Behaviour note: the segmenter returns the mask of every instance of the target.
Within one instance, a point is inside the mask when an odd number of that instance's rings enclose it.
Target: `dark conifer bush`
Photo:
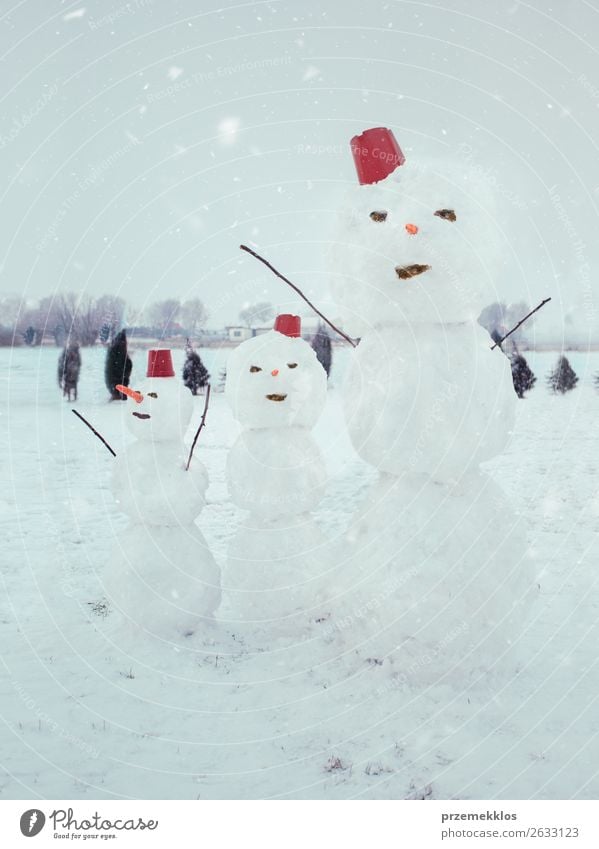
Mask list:
[[[330,373],[332,362],[332,348],[330,336],[325,325],[321,323],[318,327],[317,332],[312,341],[312,347],[316,354],[318,360],[325,370],[328,378]]]
[[[537,379],[532,371],[523,355],[516,353],[511,360],[511,364],[512,378],[515,391],[519,398],[524,398],[526,392],[531,390]]]
[[[191,391],[193,395],[197,395],[199,390],[207,386],[210,376],[199,355],[192,347],[188,339],[186,347],[186,358],[184,363],[182,375],[184,384]]]
[[[127,345],[126,330],[121,330],[114,338],[107,350],[105,365],[105,382],[110,395],[110,400],[126,400],[126,396],[114,388],[119,384],[125,386],[129,385],[130,376],[132,368],[132,362],[127,353]]]
[[[562,355],[559,359],[555,369],[549,375],[547,379],[548,386],[553,393],[557,393],[564,394],[570,390],[574,389],[579,380],[566,357]]]

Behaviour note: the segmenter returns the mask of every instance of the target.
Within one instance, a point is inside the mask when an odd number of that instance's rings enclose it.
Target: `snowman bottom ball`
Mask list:
[[[113,552],[104,580],[105,591],[113,606],[130,625],[159,636],[167,638],[191,633],[213,616],[220,603],[220,571],[200,530],[195,525],[174,529],[170,527],[135,525],[126,529]]]

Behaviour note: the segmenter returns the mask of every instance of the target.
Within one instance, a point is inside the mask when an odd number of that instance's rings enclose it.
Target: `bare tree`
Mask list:
[[[89,346],[94,345],[97,340],[101,322],[99,313],[96,302],[92,297],[85,297],[78,302],[75,319],[75,338],[78,338],[81,344]]]
[[[478,319],[478,323],[488,330],[494,340],[503,336],[509,328],[513,327],[531,310],[527,303],[521,301],[507,305],[499,302],[493,303],[484,308]],[[509,345],[503,351],[508,352],[510,347],[516,346],[524,340],[526,333],[534,319],[528,321],[526,328],[524,325],[511,335]]]
[[[38,304],[37,311],[37,318],[32,322],[39,330],[41,334],[47,333],[52,333],[58,346],[62,347],[64,343],[65,333],[62,327],[55,302],[55,297],[48,296],[41,299]]]
[[[96,301],[89,296],[79,296],[73,292],[68,292],[55,297],[55,308],[59,322],[63,329],[67,340],[78,340],[82,346],[91,346],[97,341],[100,324]]]
[[[147,315],[149,323],[155,328],[160,330],[162,336],[169,336],[173,324],[177,321],[181,308],[180,300],[174,299],[166,299],[166,300],[154,303],[149,306],[147,310]]]
[[[183,326],[189,336],[194,336],[200,328],[204,326],[208,318],[208,312],[202,300],[198,298],[194,298],[184,302],[181,307],[180,313]]]
[[[66,293],[57,295],[53,300],[53,313],[59,326],[63,329],[66,338],[73,336],[75,328],[75,320],[77,308],[77,295],[73,292]]]
[[[25,302],[17,296],[8,296],[0,300],[1,317],[8,316],[17,334],[35,334],[35,341],[28,344],[40,344],[43,334],[52,334],[57,345],[62,347],[70,341],[77,341],[83,346],[95,345],[101,326],[108,317],[115,329],[122,325],[126,304],[122,298],[110,295],[104,295],[97,299],[87,295],[80,295],[74,292],[67,292],[41,298],[36,307],[31,306],[27,307]]]
[[[15,336],[21,337],[29,345],[37,345],[41,344],[44,328],[44,318],[39,307],[30,307],[21,311],[18,316],[18,319],[14,327]]]
[[[125,301],[122,297],[111,295],[101,295],[96,302],[96,309],[99,326],[106,325],[110,326],[114,330],[119,329],[123,326],[124,322],[125,311],[127,306]]]
[[[511,303],[508,306],[505,313],[506,319],[506,324],[508,328],[513,328],[530,310],[530,305],[522,300],[521,302]],[[513,343],[517,345],[523,342],[528,331],[531,327],[536,317],[532,317],[527,323],[513,333],[511,337]]]
[[[239,318],[242,323],[248,327],[252,326],[258,322],[267,322],[274,316],[274,309],[271,303],[267,302],[259,302],[252,305],[245,305],[239,314]]]
[[[137,305],[128,303],[126,306],[127,323],[129,327],[143,324],[144,320],[144,309]]]
[[[19,294],[9,294],[0,298],[0,320],[3,325],[10,328],[15,328],[22,323],[22,315],[27,309],[25,300]]]
[[[496,302],[490,304],[483,309],[478,319],[478,323],[488,331],[492,335],[495,331],[501,336],[501,331],[506,329],[506,306],[504,303]]]

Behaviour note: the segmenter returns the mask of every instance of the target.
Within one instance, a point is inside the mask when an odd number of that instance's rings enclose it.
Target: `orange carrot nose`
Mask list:
[[[271,371],[271,375],[273,376],[277,376],[279,373],[279,369],[274,369]]]
[[[120,384],[114,386],[118,391],[127,396],[139,404],[143,401],[143,394],[130,388]]]
[[[418,226],[412,223],[408,223],[404,226],[409,235],[414,235],[418,233]]]

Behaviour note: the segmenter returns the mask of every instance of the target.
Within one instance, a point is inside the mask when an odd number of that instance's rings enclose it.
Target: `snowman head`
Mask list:
[[[128,389],[126,419],[129,430],[141,441],[162,442],[182,441],[190,421],[193,410],[193,401],[190,392],[182,386],[175,377],[170,350],[149,350],[148,355],[148,365],[146,379],[136,385],[134,390]]]
[[[226,395],[236,419],[246,428],[264,428],[294,426],[310,428],[315,424],[323,409],[326,397],[327,377],[313,350],[300,336],[300,317],[281,314],[276,320],[273,330],[245,341],[232,351],[227,362]]]
[[[336,240],[330,254],[332,293],[342,312],[344,327],[355,335],[362,335],[372,327],[400,323],[450,323],[476,320],[485,304],[497,299],[494,279],[499,258],[499,231],[494,222],[494,201],[479,174],[462,169],[453,172],[444,165],[407,163],[390,129],[376,128],[352,139],[352,149],[360,183],[350,193],[341,213]]]

